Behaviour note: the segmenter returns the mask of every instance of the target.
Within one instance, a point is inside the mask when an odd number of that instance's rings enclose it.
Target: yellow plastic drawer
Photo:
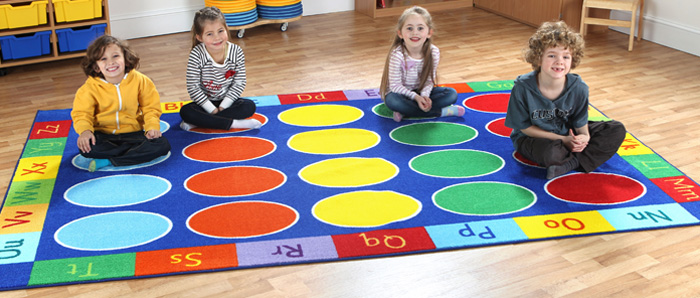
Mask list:
[[[35,26],[47,23],[47,11],[46,7],[49,1],[44,0],[42,1],[35,1],[28,5],[18,6],[13,6],[8,4],[4,5],[0,5],[0,29],[17,28],[22,27]]]
[[[55,10],[56,22],[70,22],[74,21],[99,18],[102,17],[102,0],[53,0]]]

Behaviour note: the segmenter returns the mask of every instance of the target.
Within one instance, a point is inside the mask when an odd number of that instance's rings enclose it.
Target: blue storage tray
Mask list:
[[[69,52],[86,50],[91,42],[100,36],[104,35],[106,27],[106,24],[97,24],[85,29],[68,28],[56,30],[56,34],[58,39],[59,52]]]
[[[49,54],[51,53],[50,39],[51,31],[41,31],[29,36],[6,36],[0,37],[0,50],[2,53],[2,58],[5,60],[18,59],[39,56]]]

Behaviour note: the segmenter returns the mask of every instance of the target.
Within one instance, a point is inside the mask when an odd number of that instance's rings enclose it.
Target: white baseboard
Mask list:
[[[651,16],[645,16],[643,26],[643,39],[682,51],[696,56],[700,56],[700,29],[691,27],[675,22]],[[611,16],[613,19],[630,20],[630,13],[614,12]],[[619,27],[610,27],[611,29],[628,34],[630,29]]]

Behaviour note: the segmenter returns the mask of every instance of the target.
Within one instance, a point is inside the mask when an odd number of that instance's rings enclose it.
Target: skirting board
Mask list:
[[[644,16],[644,22],[643,39],[682,51],[696,56],[700,56],[700,28],[694,28],[672,21],[652,16]],[[615,11],[611,13],[611,18],[615,19],[626,20],[630,20],[630,13]],[[620,27],[609,27],[613,30],[629,34],[629,29]]]

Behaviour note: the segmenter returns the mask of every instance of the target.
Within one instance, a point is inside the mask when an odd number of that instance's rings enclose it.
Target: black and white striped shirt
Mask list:
[[[232,43],[228,42],[227,53],[223,64],[216,63],[206,50],[205,45],[201,43],[194,47],[190,53],[187,67],[186,78],[187,90],[191,99],[210,114],[216,107],[212,102],[220,102],[219,107],[228,108],[240,97],[245,88],[246,84],[245,57],[242,49],[238,46]]]

